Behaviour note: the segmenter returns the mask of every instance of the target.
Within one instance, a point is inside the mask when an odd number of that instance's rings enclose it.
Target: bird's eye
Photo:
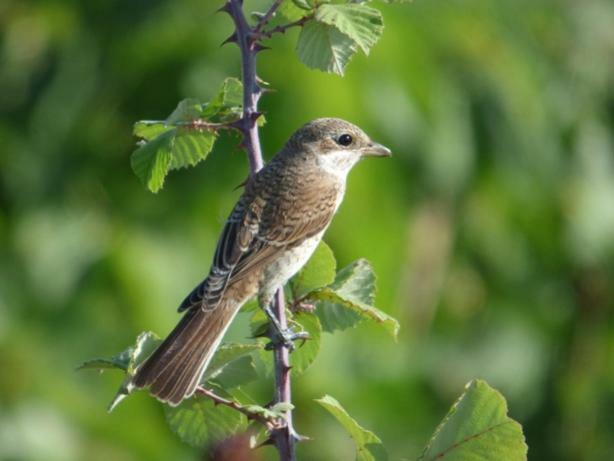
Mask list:
[[[336,141],[339,145],[344,146],[349,146],[353,141],[353,137],[349,134],[343,134],[338,137]]]

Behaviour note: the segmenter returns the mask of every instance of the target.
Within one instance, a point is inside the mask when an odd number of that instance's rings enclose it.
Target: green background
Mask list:
[[[394,151],[393,159],[363,161],[350,176],[346,199],[325,238],[342,266],[362,256],[373,262],[378,278],[377,306],[401,320],[402,330],[397,344],[378,326],[365,324],[323,339],[321,354],[310,370],[294,382],[297,430],[315,439],[298,448],[301,460],[353,459],[353,444],[337,423],[312,400],[331,393],[364,426],[379,434],[393,459],[414,460],[466,382],[475,377],[483,378],[507,396],[511,415],[524,425],[531,460],[606,460],[614,450],[614,105],[614,3],[608,0],[418,0],[407,5],[381,5],[387,29],[369,57],[356,56],[343,78],[307,69],[293,56],[297,30],[269,42],[273,49],[259,55],[259,74],[276,90],[261,101],[268,121],[260,133],[269,158],[299,125],[318,116],[337,116],[351,120]],[[171,173],[159,195],[148,193],[129,169],[133,121],[165,118],[183,97],[209,98],[226,76],[239,76],[238,52],[233,46],[218,46],[233,30],[228,16],[214,13],[220,2],[197,0],[130,0],[46,1],[4,0],[0,12],[0,460],[195,460],[206,456],[182,444],[165,424],[161,405],[141,393],[129,399],[110,415],[104,410],[122,379],[119,373],[73,372],[76,365],[87,358],[116,354],[147,328],[164,335],[178,319],[175,307],[208,270],[217,236],[248,171],[237,137],[224,135],[208,160],[195,169]],[[230,335],[245,336],[241,319]],[[268,383],[262,383],[263,404],[269,398]],[[274,450],[264,447],[259,454],[272,459]]]

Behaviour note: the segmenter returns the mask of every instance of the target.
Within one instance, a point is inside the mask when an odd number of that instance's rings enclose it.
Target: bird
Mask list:
[[[348,172],[363,158],[369,156],[388,157],[392,153],[387,147],[375,142],[358,126],[339,118],[320,118],[307,123],[297,130],[278,153],[259,171],[248,178],[243,191],[225,224],[218,242],[209,274],[182,302],[177,310],[184,313],[178,324],[158,347],[136,370],[127,385],[127,391],[147,387],[150,394],[168,405],[176,406],[194,394],[216,349],[241,306],[254,296],[270,318],[274,319],[270,308],[275,292],[300,270],[313,253],[343,200]],[[284,332],[278,332],[287,340]]]

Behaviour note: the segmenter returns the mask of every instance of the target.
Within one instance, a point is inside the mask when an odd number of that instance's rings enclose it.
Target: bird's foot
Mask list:
[[[311,337],[307,331],[302,331],[296,332],[291,328],[281,329],[274,328],[274,332],[273,336],[271,340],[264,348],[268,350],[272,350],[281,344],[292,352],[295,348],[294,342],[302,339],[303,343]]]

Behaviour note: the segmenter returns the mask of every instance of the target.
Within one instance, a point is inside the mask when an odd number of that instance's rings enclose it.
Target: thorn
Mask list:
[[[255,447],[254,447],[255,449],[267,446],[268,445],[274,445],[275,443],[273,437],[268,437],[267,439]]]
[[[237,43],[238,41],[236,32],[235,32],[225,40],[222,42],[220,46],[223,46],[229,43]]]
[[[255,122],[256,121],[262,116],[264,115],[263,112],[257,111],[259,112],[252,112],[250,115],[251,120]]]
[[[223,6],[219,8],[216,12],[223,13],[231,14],[230,2],[226,1]]]
[[[233,190],[234,191],[235,191],[246,185],[249,180],[249,177],[242,182],[236,186]],[[264,336],[266,334],[263,334],[259,336]],[[258,336],[254,336],[254,338],[257,338]]]
[[[267,46],[262,45],[259,43],[255,43],[253,47],[254,52],[257,53],[258,53],[265,50],[269,50],[272,48]]]

